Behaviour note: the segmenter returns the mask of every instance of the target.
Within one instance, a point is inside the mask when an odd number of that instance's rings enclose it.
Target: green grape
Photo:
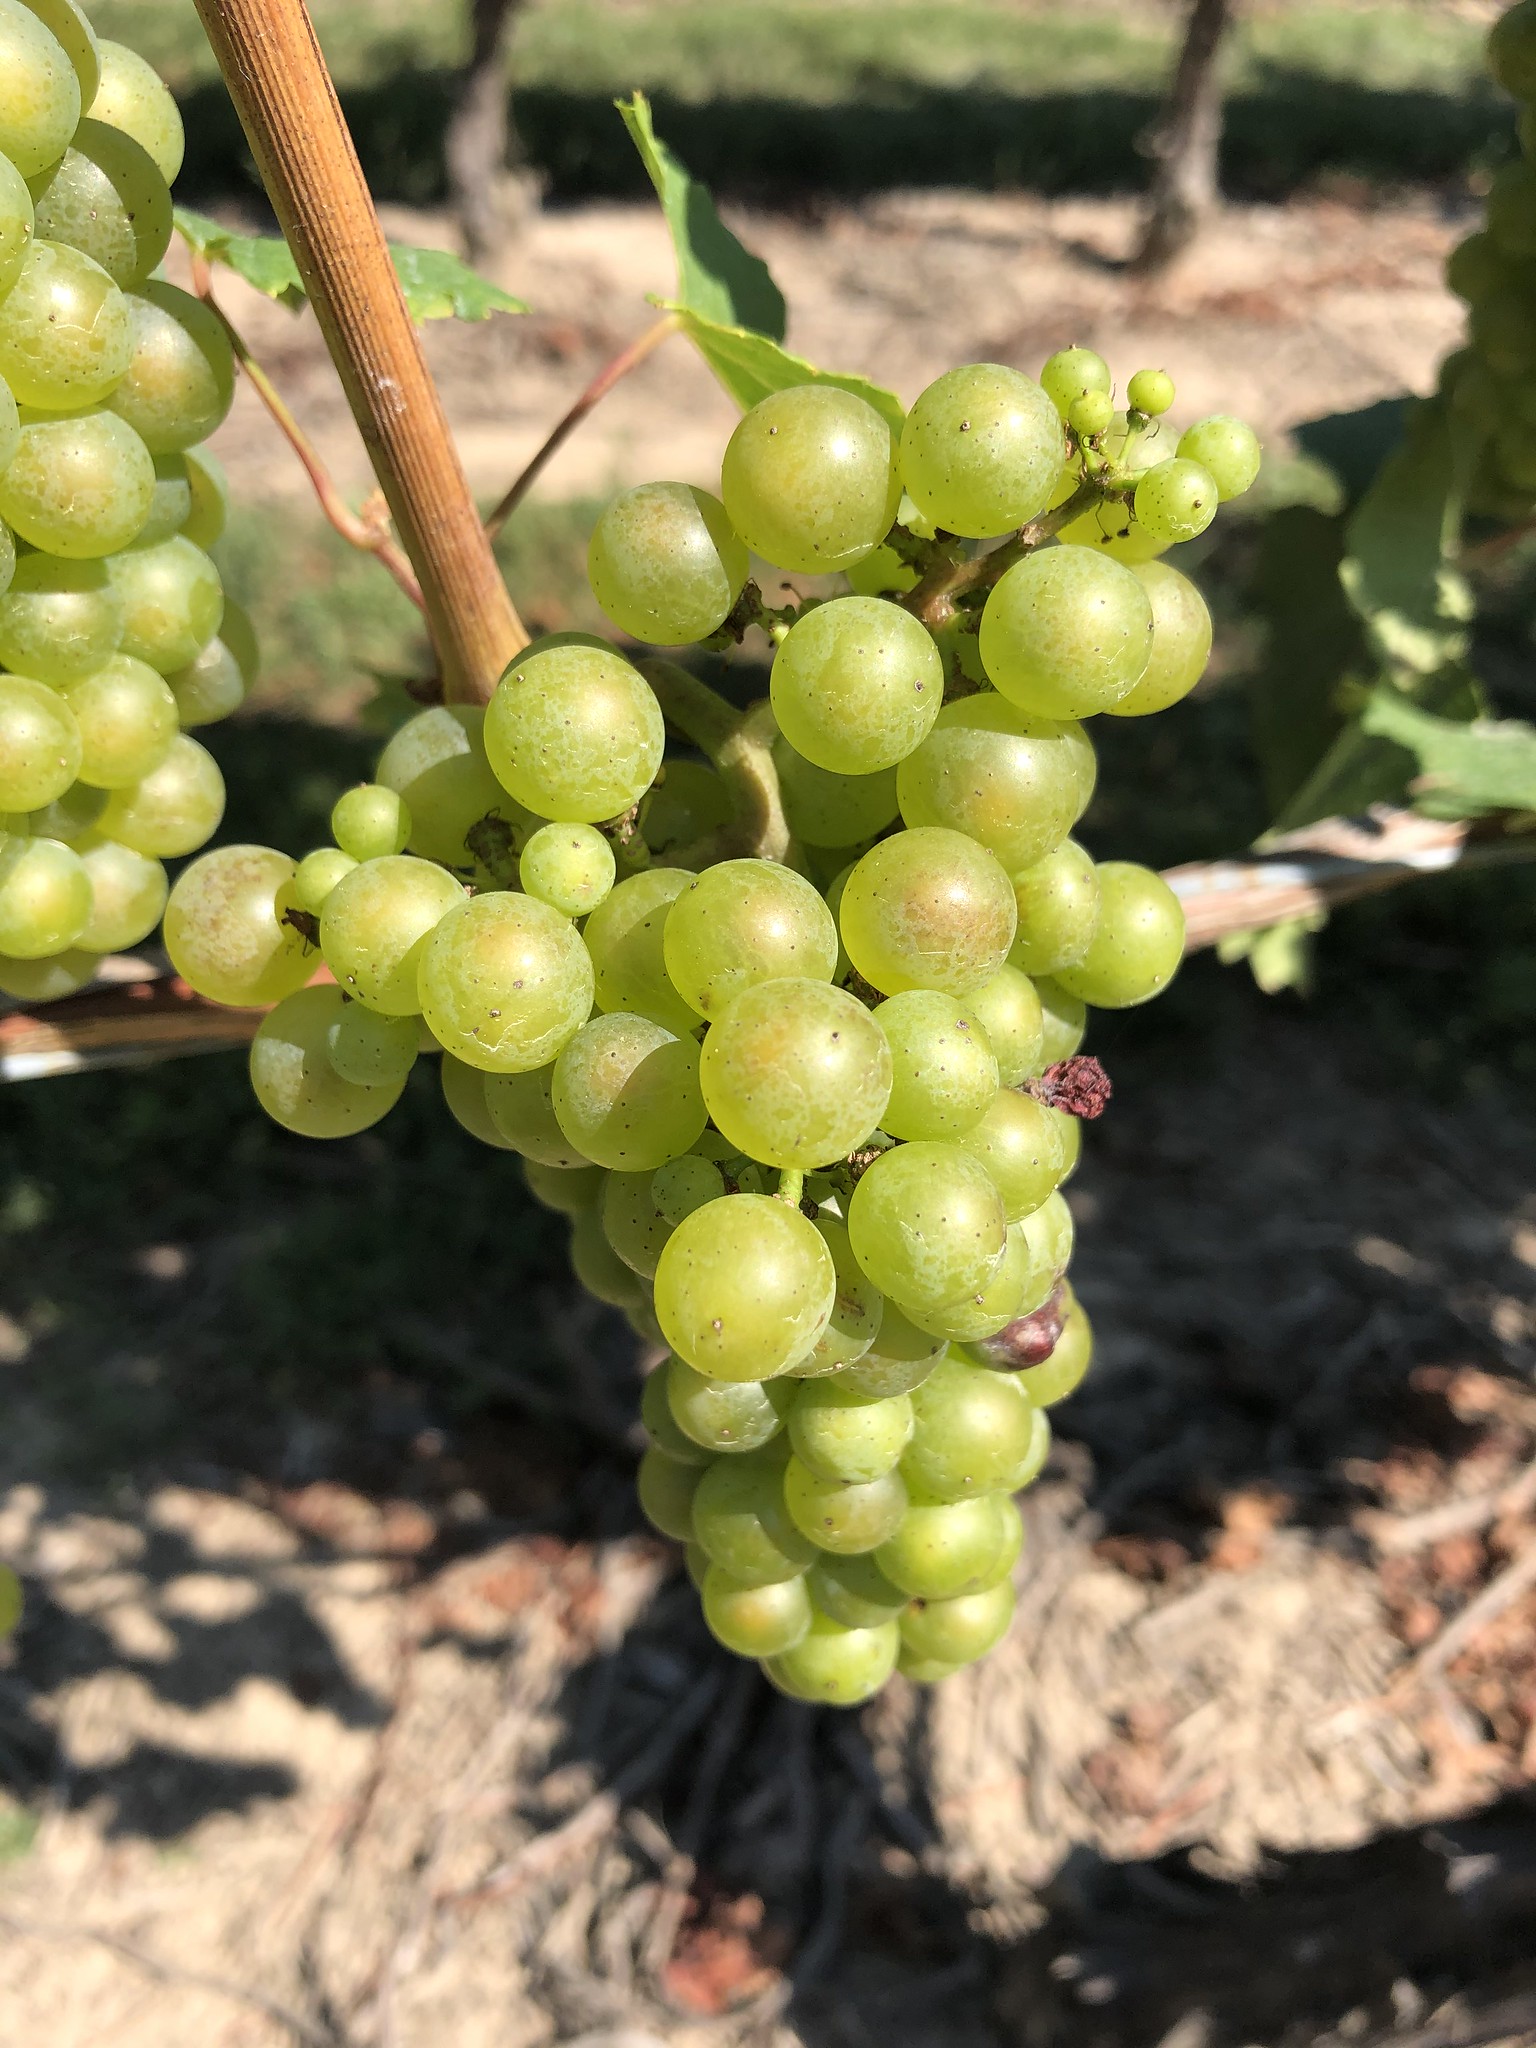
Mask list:
[[[920,1662],[958,1666],[974,1662],[992,1650],[1008,1631],[1017,1604],[1013,1583],[1006,1578],[985,1590],[951,1599],[916,1603],[904,1613],[899,1624],[904,1651]]]
[[[490,1141],[517,1150],[525,1157],[551,1167],[574,1169],[591,1164],[586,1154],[563,1132],[555,1115],[552,1097],[554,1067],[551,1063],[531,1071],[487,1074],[482,1077],[482,1101],[491,1132]]]
[[[879,1120],[884,1130],[901,1139],[939,1140],[957,1136],[976,1122],[996,1095],[999,1083],[998,1062],[976,1017],[955,998],[935,990],[913,989],[887,999],[872,1013],[890,1048],[893,1076],[888,1104]]]
[[[616,1172],[647,1173],[687,1151],[702,1132],[707,1117],[698,1079],[699,1049],[693,1039],[677,1037],[649,1019],[621,1012],[596,1017],[575,1031],[555,1060],[551,1099],[561,1129],[586,1157]]]
[[[515,805],[490,770],[483,744],[484,711],[477,706],[445,705],[416,714],[396,731],[378,760],[374,779],[398,793],[406,802],[412,822],[411,852],[456,868],[473,867],[476,857],[467,837],[486,820],[517,823],[528,815]]]
[[[736,1655],[749,1658],[773,1657],[791,1650],[805,1638],[812,1624],[811,1602],[803,1579],[798,1577],[766,1586],[743,1585],[716,1566],[710,1566],[701,1591],[704,1619],[717,1640]]]
[[[1092,1358],[1093,1335],[1090,1320],[1076,1297],[1070,1294],[1060,1336],[1049,1356],[1037,1365],[1026,1367],[1017,1374],[1018,1381],[1037,1409],[1045,1409],[1068,1397],[1085,1377]]]
[[[142,544],[154,544],[182,530],[191,510],[191,491],[184,457],[179,454],[153,457],[155,481],[148,514],[135,539]]]
[[[30,960],[58,954],[76,946],[88,923],[91,911],[91,883],[78,853],[61,842],[43,838],[11,836],[0,840],[0,955]]]
[[[1098,1008],[1123,1008],[1145,1002],[1165,988],[1178,969],[1184,950],[1185,923],[1181,902],[1157,873],[1132,863],[1114,862],[1099,864],[1100,914],[1094,938],[1079,963],[1057,971],[1056,978],[1069,993]]]
[[[1200,464],[1214,480],[1222,503],[1243,494],[1256,479],[1261,463],[1261,446],[1248,424],[1231,416],[1215,415],[1195,423],[1179,437],[1178,457]]]
[[[87,112],[100,84],[100,47],[94,30],[75,0],[23,0],[23,4],[41,21],[66,52],[75,71],[80,90],[82,110]]]
[[[965,1003],[970,1014],[980,1023],[997,1062],[999,1082],[1003,1088],[1014,1088],[1038,1068],[1042,1048],[1044,1027],[1041,1000],[1033,981],[1019,968],[1008,963],[978,989],[970,992]]]
[[[26,252],[32,239],[34,215],[31,196],[20,173],[4,154],[0,154],[0,298],[8,291],[20,273]],[[0,454],[4,454],[4,444],[0,441]]]
[[[1032,1415],[1032,1433],[1029,1448],[1009,1476],[1004,1489],[1005,1494],[1014,1494],[1024,1490],[1037,1479],[1048,1458],[1052,1442],[1051,1426],[1045,1412],[1035,1409]]]
[[[904,594],[914,588],[921,578],[917,568],[905,562],[894,547],[882,543],[849,565],[843,573],[855,594],[870,596],[891,596]]]
[[[1030,716],[990,690],[946,703],[929,737],[902,762],[896,776],[902,816],[908,826],[943,826],[962,832],[984,845],[1010,873],[1035,863],[1061,842],[1085,809],[1093,790],[1092,749],[1077,722]]]
[[[111,409],[130,423],[155,454],[179,453],[192,447],[221,425],[233,403],[234,359],[229,337],[216,315],[197,298],[162,280],[150,280],[128,299],[134,349],[126,373],[110,398]]]
[[[521,1150],[493,1121],[487,1101],[488,1090],[497,1079],[445,1053],[441,1058],[440,1085],[444,1100],[450,1112],[463,1129],[480,1142],[497,1149]],[[553,1114],[549,1111],[549,1122],[553,1127]]]
[[[685,1566],[688,1576],[696,1591],[702,1593],[703,1584],[710,1566],[708,1554],[698,1542],[690,1540],[685,1547]]]
[[[651,1172],[609,1172],[604,1180],[601,1204],[602,1225],[609,1243],[626,1265],[643,1279],[653,1279],[662,1251],[673,1227],[659,1212],[650,1193]]]
[[[598,1300],[627,1313],[644,1299],[641,1284],[631,1269],[622,1262],[607,1240],[597,1208],[584,1209],[574,1217],[570,1246],[570,1257],[573,1273],[584,1289]]]
[[[743,991],[784,976],[829,983],[837,962],[837,928],[815,887],[788,868],[768,860],[740,859],[722,862],[689,879],[668,913],[663,940],[664,967],[674,988],[698,1015],[716,1017]]]
[[[988,599],[980,628],[980,653],[992,682],[1005,697],[1030,714],[1062,719],[1079,718],[1106,709],[1130,691],[1148,663],[1152,635],[1151,605],[1130,569],[1086,548],[1058,545],[1028,556],[1003,573]]]
[[[1050,1110],[1030,1096],[1005,1087],[997,1092],[983,1117],[956,1141],[986,1168],[1003,1201],[1005,1214],[1010,1224],[1030,1215],[1049,1199],[1060,1180],[1065,1162],[1058,1128]]]
[[[935,1309],[910,1308],[908,1314],[930,1333],[952,1343],[974,1343],[996,1334],[1022,1315],[1030,1312],[1048,1298],[1056,1277],[1020,1223],[1009,1227],[1004,1257],[984,1285],[973,1294]]]
[[[79,726],[64,700],[44,684],[21,675],[0,675],[0,812],[32,812],[62,796],[76,780],[83,752]]]
[[[856,864],[843,889],[838,912],[842,939],[855,970],[886,996],[921,987],[962,995],[990,979],[1005,962],[1014,936],[1016,915],[1011,884],[993,856],[965,835],[945,828],[919,827],[898,833],[874,845]]]
[[[789,1438],[798,1460],[821,1480],[843,1484],[862,1484],[876,1481],[896,1468],[911,1439],[914,1425],[911,1401],[906,1394],[872,1399],[846,1387],[841,1377],[811,1381],[800,1388],[788,1417]]]
[[[569,644],[525,654],[502,677],[485,716],[484,737],[489,763],[501,784],[522,806],[561,823],[605,821],[623,814],[647,792],[661,764],[666,730],[655,696],[639,672],[612,650]]]
[[[108,571],[124,606],[123,650],[168,675],[185,668],[219,632],[224,610],[222,585],[211,559],[182,535],[152,546],[129,548],[111,558]]]
[[[1049,1067],[1073,1056],[1081,1047],[1086,1031],[1087,1010],[1083,1001],[1051,978],[1035,977],[1035,986],[1042,1005],[1042,1044],[1036,1071],[1043,1072]],[[1076,1129],[1076,1119],[1067,1119]]]
[[[858,1267],[845,1226],[838,1219],[822,1213],[813,1222],[832,1256],[835,1276],[835,1296],[831,1317],[812,1349],[787,1369],[795,1378],[818,1379],[828,1374],[842,1375],[847,1367],[866,1356],[880,1333],[886,1305],[884,1298]]]
[[[109,839],[95,839],[77,847],[91,885],[93,910],[77,941],[86,950],[96,954],[126,950],[144,941],[160,922],[167,905],[168,881],[163,865]]]
[[[1039,1206],[1019,1221],[1017,1227],[1027,1237],[1045,1268],[1055,1276],[1062,1274],[1069,1263],[1074,1243],[1075,1227],[1069,1205],[1058,1191],[1053,1191]]]
[[[664,646],[705,640],[721,626],[745,584],[749,567],[747,550],[730,526],[723,505],[708,493],[685,484],[657,482],[630,489],[608,504],[596,523],[587,552],[588,578],[597,601],[616,626],[636,640]]]
[[[210,1000],[239,1007],[275,1003],[303,986],[318,964],[314,950],[284,917],[295,869],[292,859],[278,851],[254,845],[232,845],[204,854],[179,875],[165,910],[164,941],[173,966],[190,987]]]
[[[143,286],[168,250],[173,229],[171,190],[152,159],[139,143],[115,127],[83,118],[62,158],[30,182],[35,210],[35,232],[39,238],[76,249],[96,262],[124,292]]]
[[[980,1493],[950,1503],[915,1497],[896,1532],[877,1552],[875,1562],[888,1579],[912,1598],[928,1600],[962,1597],[990,1584],[1011,1533],[997,1494]],[[1026,1405],[1015,1396],[1021,1411]]]
[[[904,486],[920,510],[934,526],[968,538],[993,538],[1020,526],[1047,507],[1065,455],[1060,418],[1052,399],[1037,382],[1012,369],[994,364],[971,364],[948,370],[918,395],[900,435],[900,464]]]
[[[68,411],[100,403],[127,372],[133,349],[131,317],[126,297],[104,270],[88,256],[64,245],[39,239],[30,242],[16,279],[0,305],[0,372],[20,405],[36,409]]]
[[[253,1040],[250,1057],[251,1082],[259,1103],[276,1122],[299,1135],[317,1138],[344,1137],[372,1126],[393,1107],[402,1091],[403,1081],[365,1087],[342,1078],[332,1065],[328,1050],[331,1031],[345,1004],[341,990],[333,986],[312,986],[285,996],[263,1021]]]
[[[664,933],[671,906],[695,878],[685,869],[654,867],[621,881],[587,921],[582,935],[593,965],[597,1006],[606,1012],[633,1011],[680,1035],[697,1030],[698,1013],[678,995],[667,976],[664,954]]]
[[[642,819],[645,842],[654,856],[661,856],[692,843],[730,821],[733,814],[730,794],[718,775],[702,762],[683,759],[665,761],[644,803]]]
[[[523,1161],[523,1175],[531,1193],[545,1208],[573,1218],[596,1206],[602,1196],[606,1176],[602,1169],[592,1166],[569,1167],[553,1166],[525,1157]],[[484,1083],[499,1077],[475,1076]],[[475,1073],[473,1069],[465,1069],[460,1065],[460,1073]]]
[[[182,529],[184,536],[204,550],[211,548],[222,536],[227,525],[230,501],[227,479],[222,464],[206,447],[189,449],[182,455],[190,498],[190,509]]]
[[[1003,1493],[995,1496],[1005,1528],[1003,1549],[994,1565],[989,1585],[994,1585],[1010,1578],[1023,1552],[1026,1531],[1018,1504],[1011,1494]]]
[[[488,1072],[526,1072],[549,1063],[590,1015],[593,992],[592,966],[582,941],[568,920],[531,897],[494,892],[457,904],[433,931],[422,956],[419,980],[420,1005],[433,1032],[448,1051]]]
[[[1150,562],[1131,565],[1151,604],[1153,619],[1152,650],[1145,671],[1129,693],[1109,709],[1109,716],[1140,717],[1163,710],[1187,696],[1204,673],[1212,645],[1212,619],[1201,593],[1191,581],[1164,563]]]
[[[88,108],[91,118],[133,136],[150,155],[168,185],[174,182],[182,166],[185,144],[182,120],[171,93],[148,63],[121,43],[103,39],[98,44],[100,82]]]
[[[1049,975],[1084,958],[1098,928],[1100,909],[1100,874],[1090,855],[1076,842],[1068,839],[1045,858],[1012,879],[1018,918],[1017,934],[1009,956],[1010,964],[1030,975]]]
[[[926,1378],[946,1352],[947,1341],[919,1328],[893,1300],[885,1299],[878,1334],[868,1350],[840,1374],[838,1384],[867,1398],[882,1399],[910,1392]]]
[[[1110,428],[1115,418],[1114,400],[1106,393],[1086,393],[1074,401],[1068,411],[1067,422],[1079,439],[1083,441],[1098,439]]]
[[[1084,548],[1129,565],[1151,560],[1166,552],[1169,542],[1153,539],[1133,518],[1130,505],[1118,499],[1096,504],[1066,523],[1059,531],[1057,538],[1061,543]]]
[[[106,792],[78,780],[59,797],[23,818],[14,821],[14,829],[26,835],[53,838],[77,847],[100,837],[99,825],[107,800]]]
[[[788,743],[815,765],[842,775],[865,775],[894,766],[923,741],[935,722],[943,699],[943,663],[931,635],[911,614],[881,598],[851,596],[834,599],[802,614],[776,652],[769,682],[774,716]]]
[[[665,1362],[645,1376],[641,1394],[640,1411],[641,1423],[652,1447],[680,1463],[703,1468],[712,1462],[711,1454],[682,1432],[672,1414],[668,1397],[668,1374]],[[558,1173],[557,1169],[541,1169],[547,1173]],[[602,1177],[599,1169],[588,1169],[593,1172]]]
[[[920,1658],[913,1655],[903,1645],[898,1655],[896,1670],[911,1683],[921,1685],[937,1684],[955,1675],[964,1667],[960,1664]]]
[[[690,1153],[663,1164],[651,1177],[651,1197],[657,1211],[673,1228],[705,1203],[719,1198],[725,1191],[725,1182],[719,1166],[709,1159]]]
[[[96,979],[100,963],[99,954],[76,949],[69,949],[61,953],[34,960],[19,960],[0,955],[0,993],[27,1004],[45,1004],[60,1000],[78,992]]]
[[[656,1311],[669,1345],[691,1365],[713,1378],[737,1381],[769,1378],[806,1355],[830,1318],[835,1296],[835,1269],[827,1244],[800,1211],[770,1196],[730,1194],[693,1212],[676,1228],[662,1255],[656,1278]]]
[[[1003,1488],[1031,1446],[1034,1409],[1012,1380],[950,1353],[911,1396],[915,1432],[900,1466],[916,1498],[952,1502],[989,1495]]]
[[[822,1551],[844,1555],[873,1552],[895,1533],[908,1506],[906,1486],[894,1468],[867,1482],[848,1483],[819,1476],[797,1456],[791,1456],[784,1473],[784,1499],[794,1525]]]
[[[16,455],[0,476],[0,514],[25,541],[52,555],[84,560],[109,555],[133,539],[149,513],[155,485],[153,460],[133,430],[110,413],[100,410],[27,419]]]
[[[449,911],[464,904],[463,886],[439,867],[411,856],[394,855],[361,862],[338,881],[325,900],[320,933],[321,952],[338,985],[352,998],[389,1016],[415,1016],[423,1010],[418,984],[428,939]]]
[[[246,674],[223,634],[228,632],[234,607],[227,602],[222,634],[214,637],[186,667],[172,672],[166,678],[176,702],[182,728],[189,729],[221,721],[242,706],[249,686]]]
[[[845,1629],[820,1614],[814,1614],[807,1635],[793,1649],[764,1661],[763,1671],[778,1688],[797,1700],[828,1705],[855,1706],[879,1692],[894,1670],[901,1640],[894,1620],[867,1629]]]
[[[774,566],[794,572],[819,573],[844,569],[882,541],[894,521],[901,494],[892,433],[885,419],[861,397],[830,385],[804,385],[773,392],[748,411],[733,432],[723,459],[721,493],[731,525],[751,549]]]
[[[713,1453],[742,1453],[759,1449],[780,1433],[797,1390],[789,1382],[726,1382],[710,1379],[674,1355],[664,1368],[670,1412],[679,1429],[693,1443]]]
[[[410,812],[398,794],[384,785],[364,783],[345,791],[333,807],[329,823],[337,846],[359,864],[402,853],[411,836]]]
[[[73,712],[81,735],[82,752],[79,778],[89,784],[104,789],[126,788],[141,781],[165,760],[179,731],[176,702],[166,682],[155,670],[129,656],[116,655],[94,673],[59,684],[60,693]]]
[[[1096,352],[1084,347],[1075,346],[1054,353],[1042,368],[1039,381],[1061,418],[1066,418],[1072,404],[1082,397],[1094,393],[1109,394],[1113,388],[1109,365]]]
[[[1081,1124],[1078,1119],[1060,1111],[1053,1110],[1052,1115],[1058,1119],[1058,1132],[1062,1139],[1066,1164],[1062,1177],[1062,1185],[1071,1178],[1079,1163],[1081,1151]]]
[[[694,1501],[694,1534],[714,1563],[743,1585],[772,1585],[800,1576],[817,1555],[815,1546],[793,1525],[784,1502],[782,1460],[772,1443],[760,1451],[718,1458],[702,1475]]]
[[[857,999],[821,980],[784,979],[763,983],[737,997],[706,1036],[700,1067],[703,1101],[717,1128],[740,1150],[772,1167],[810,1169],[843,1158],[867,1139],[880,1122],[891,1090],[891,1053],[881,1030]]]
[[[418,1026],[413,1018],[381,1015],[356,1002],[346,1002],[327,1035],[327,1049],[332,1065],[343,1080],[366,1086],[402,1084],[418,1058]]]
[[[295,907],[313,916],[319,916],[336,885],[360,863],[334,846],[314,850],[297,864],[290,891]]]
[[[888,1580],[870,1553],[857,1553],[849,1555],[821,1554],[806,1575],[805,1583],[816,1611],[845,1628],[874,1628],[898,1616],[908,1603],[908,1596]]]
[[[774,742],[773,757],[787,824],[794,837],[818,847],[846,847],[873,837],[897,816],[897,776],[893,767],[870,774],[840,774],[820,767],[803,757],[781,736]]]
[[[689,1542],[693,1534],[693,1506],[700,1482],[707,1474],[697,1466],[684,1464],[652,1446],[641,1458],[637,1478],[639,1503],[646,1518],[660,1533],[682,1542]]]
[[[849,1236],[860,1265],[875,1284],[910,1308],[938,1308],[981,1290],[1006,1252],[1007,1227],[1002,1201],[986,1168],[955,1145],[916,1142],[900,1146],[878,1157],[859,1178],[848,1211]]]
[[[569,917],[583,917],[593,910],[610,894],[616,878],[616,862],[611,844],[596,828],[585,824],[547,825],[530,836],[519,859],[519,879],[524,890]]]
[[[1139,479],[1134,496],[1134,513],[1138,524],[1152,539],[1172,543],[1186,541],[1204,532],[1214,518],[1220,500],[1214,478],[1199,462],[1183,457],[1175,457],[1158,464]]]
[[[0,599],[8,590],[14,576],[17,560],[15,542],[10,529],[0,520]]]
[[[34,12],[17,0],[0,0],[0,151],[26,179],[37,175],[64,153],[82,112],[80,78],[68,52]]]
[[[1145,369],[1132,374],[1127,386],[1127,403],[1130,408],[1148,416],[1157,416],[1166,413],[1174,403],[1176,394],[1173,380],[1165,370]]]

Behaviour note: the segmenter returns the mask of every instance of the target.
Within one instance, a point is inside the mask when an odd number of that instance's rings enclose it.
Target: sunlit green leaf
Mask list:
[[[1372,692],[1361,714],[1360,728],[1366,736],[1407,751],[1417,766],[1410,788],[1419,808],[1441,817],[1460,818],[1503,809],[1536,811],[1536,729],[1522,721],[1478,719],[1468,723],[1437,716],[1384,684]]]
[[[860,376],[821,371],[760,333],[710,320],[679,304],[671,309],[679,313],[681,324],[727,392],[745,410],[773,392],[808,383],[826,384],[849,391],[867,400],[887,421],[894,436],[900,433],[905,413],[895,394]]]

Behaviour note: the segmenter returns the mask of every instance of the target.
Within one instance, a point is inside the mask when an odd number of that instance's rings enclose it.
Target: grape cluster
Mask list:
[[[216,762],[190,731],[226,716],[242,702],[255,670],[255,643],[245,614],[227,602],[207,550],[225,526],[228,498],[218,462],[200,446],[230,407],[235,366],[224,330],[209,308],[157,275],[172,233],[171,182],[183,158],[182,122],[170,94],[148,65],[123,45],[98,40],[73,0],[0,0],[0,992],[36,1002],[69,994],[92,978],[100,955],[138,944],[158,926],[167,900],[166,860],[192,853],[211,837],[223,816],[224,788]]]
[[[1536,358],[1536,0],[1521,0],[1493,24],[1487,43],[1488,62],[1496,81],[1520,103],[1518,126],[1520,155],[1496,174],[1487,197],[1484,225],[1454,248],[1445,268],[1448,285],[1468,306],[1467,344],[1447,358],[1441,373],[1441,390],[1482,443],[1471,494],[1475,510],[1509,522],[1527,518],[1536,504],[1536,407],[1532,395]]]
[[[1139,372],[1118,411],[1102,359],[1074,348],[1032,378],[993,364],[954,369],[921,394],[899,435],[863,396],[819,382],[777,392],[745,414],[725,451],[720,498],[682,483],[649,483],[611,502],[590,538],[590,583],[615,628],[651,646],[730,641],[758,623],[775,638],[770,704],[739,717],[686,673],[579,632],[550,635],[513,661],[485,710],[445,704],[410,718],[332,815],[334,843],[300,859],[252,845],[205,853],[175,883],[164,922],[170,959],[193,988],[225,1004],[273,1004],[251,1047],[254,1092],[278,1123],[310,1137],[361,1131],[389,1111],[422,1053],[438,1054],[448,1108],[481,1141],[521,1154],[533,1194],[569,1218],[576,1275],[669,1354],[645,1386],[641,1504],[656,1526],[687,1543],[711,1629],[795,1696],[847,1704],[868,1697],[896,1667],[931,1680],[982,1654],[1007,1626],[1021,1526],[1012,1496],[1039,1472],[1050,1440],[1045,1412],[1087,1369],[1090,1330],[1065,1280],[1073,1223],[1060,1191],[1079,1145],[1067,1081],[1089,1007],[1145,1002],[1172,978],[1184,947],[1179,901],[1156,873],[1095,860],[1070,836],[1095,786],[1086,715],[1141,716],[1182,698],[1205,667],[1211,620],[1194,585],[1156,556],[1253,479],[1258,444],[1238,421],[1207,419],[1175,441],[1157,423],[1174,395],[1163,373]],[[849,590],[770,613],[749,575],[750,553],[798,574],[847,574]],[[669,747],[669,718],[708,758]],[[777,816],[772,858],[750,832]]]

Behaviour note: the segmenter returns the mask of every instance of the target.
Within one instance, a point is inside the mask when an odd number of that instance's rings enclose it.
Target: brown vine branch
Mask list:
[[[210,267],[205,256],[194,249],[191,253],[192,280],[196,294],[219,321],[229,340],[238,365],[302,465],[328,522],[354,548],[374,554],[417,608],[424,609],[423,593],[411,565],[391,533],[385,516],[370,519],[351,510],[315,447],[213,292]]]
[[[607,364],[589,384],[557,424],[486,519],[485,531],[492,540],[498,535],[554,455],[605,395],[652,353],[666,339],[681,325],[677,314],[668,314],[651,326]]]
[[[495,562],[404,298],[304,0],[195,0],[278,221],[294,258],[419,586],[449,701],[487,702],[507,664],[529,640]]]
[[[1230,0],[1193,0],[1166,106],[1143,146],[1156,161],[1149,207],[1132,268],[1146,274],[1161,270],[1191,242],[1219,203],[1219,155],[1223,111],[1219,58],[1231,17]]]

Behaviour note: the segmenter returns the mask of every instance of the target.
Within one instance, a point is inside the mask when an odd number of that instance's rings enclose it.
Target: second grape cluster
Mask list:
[[[221,1003],[275,1003],[251,1049],[253,1087],[280,1124],[322,1138],[364,1129],[394,1105],[418,1056],[437,1055],[449,1108],[477,1138],[522,1155],[534,1194],[570,1218],[577,1275],[669,1354],[645,1387],[641,1502],[656,1526],[686,1543],[711,1629],[792,1695],[845,1705],[866,1698],[896,1669],[933,1681],[987,1651],[1008,1625],[1021,1526],[1013,1496],[1039,1472],[1050,1440],[1045,1412],[1087,1369],[1089,1328],[1065,1281],[1073,1223],[1062,1194],[1096,1078],[1072,1077],[1089,1007],[1140,1004],[1169,982],[1184,949],[1179,901],[1155,872],[1093,858],[1070,836],[1095,787],[1088,715],[1144,716],[1186,695],[1206,665],[1211,620],[1194,584],[1157,557],[1253,480],[1259,448],[1239,421],[1210,418],[1175,440],[1161,423],[1174,391],[1162,372],[1139,372],[1118,409],[1102,359],[1072,348],[1031,378],[1003,365],[965,365],[931,384],[899,427],[861,395],[828,382],[780,390],[746,413],[725,450],[720,497],[674,482],[628,490],[599,517],[588,555],[593,592],[620,632],[653,647],[736,640],[762,626],[774,642],[770,701],[741,715],[679,667],[577,632],[541,640],[511,665],[486,710],[442,705],[408,720],[332,816],[336,843],[295,861],[270,848],[225,847],[190,866],[169,899],[165,944],[187,982]],[[751,554],[778,570],[829,581],[775,610],[748,579]]]

